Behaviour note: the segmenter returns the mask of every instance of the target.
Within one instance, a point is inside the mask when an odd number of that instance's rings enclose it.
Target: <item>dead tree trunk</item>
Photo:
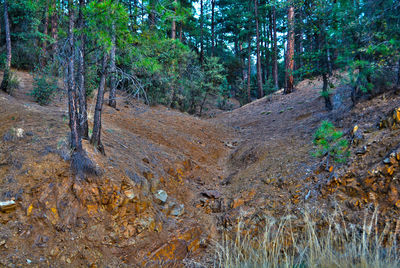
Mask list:
[[[294,7],[292,4],[289,8],[288,15],[288,28],[287,47],[286,54],[285,75],[285,86],[284,93],[287,94],[291,93],[293,91],[294,85],[293,68],[294,70]]]
[[[101,77],[97,95],[96,105],[95,108],[94,120],[93,133],[90,142],[93,145],[103,154],[105,154],[104,146],[102,145],[101,138],[101,117],[103,105],[104,95],[105,84],[107,73],[107,67],[108,55],[104,54],[102,61],[102,66]]]
[[[261,67],[260,48],[259,28],[258,9],[258,0],[254,0],[255,15],[256,29],[256,45],[257,49],[256,53],[257,61],[257,80],[258,92],[259,98],[262,98],[264,94],[263,93],[263,87],[262,78]]]
[[[85,4],[85,0],[80,0],[78,23],[79,23],[79,29],[82,31],[80,37],[80,46],[79,55],[78,74],[77,72],[78,80],[77,78],[78,83],[79,109],[79,127],[82,138],[87,139],[89,138],[88,129],[87,105],[86,93],[85,80],[86,82],[85,75],[85,53],[86,37],[83,32],[84,28],[84,24],[83,11]]]
[[[11,67],[11,60],[12,56],[11,47],[10,28],[8,14],[8,5],[7,0],[4,0],[4,24],[6,39],[6,58],[4,74],[2,82],[0,86],[0,89],[6,92],[8,91],[8,86],[10,77]]]
[[[115,60],[116,54],[116,41],[115,28],[114,23],[112,29],[113,27],[112,42],[113,44],[110,53],[110,63],[111,83],[111,87],[109,97],[109,106],[116,108],[116,58]]]

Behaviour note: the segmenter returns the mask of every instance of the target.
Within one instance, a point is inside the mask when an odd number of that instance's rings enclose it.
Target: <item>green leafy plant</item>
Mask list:
[[[343,137],[343,133],[341,131],[337,131],[333,124],[328,121],[323,121],[320,126],[317,130],[314,135],[313,144],[317,147],[313,153],[313,157],[322,157],[326,156],[327,165],[326,166],[328,169],[330,159],[333,159],[334,162],[341,163],[345,162],[349,156],[348,145],[348,141]]]
[[[33,96],[36,102],[40,105],[47,105],[51,102],[52,98],[55,94],[58,88],[57,85],[57,81],[55,77],[52,77],[46,74],[39,73],[35,73],[37,74],[34,74],[34,85],[33,90],[28,94],[32,96]]]

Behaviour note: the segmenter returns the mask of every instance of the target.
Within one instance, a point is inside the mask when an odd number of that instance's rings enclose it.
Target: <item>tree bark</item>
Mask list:
[[[78,86],[79,92],[78,90],[79,102],[79,123],[80,133],[83,139],[89,139],[88,128],[87,105],[86,93],[85,80],[86,82],[85,57],[85,53],[86,37],[83,32],[84,28],[84,24],[83,11],[85,4],[85,0],[80,0],[79,3],[79,18],[78,16],[79,29],[82,31],[80,37],[79,63],[78,66],[78,78],[77,80],[79,84]]]
[[[251,39],[250,34],[249,32],[248,39],[248,62],[247,79],[247,94],[248,102],[251,102]]]
[[[256,53],[257,61],[257,80],[258,92],[259,98],[262,98],[264,94],[263,93],[263,87],[262,78],[261,67],[260,48],[259,28],[258,9],[258,0],[254,0],[255,17],[256,27],[256,43],[257,49]]]
[[[103,154],[105,155],[105,151],[101,141],[101,117],[103,105],[104,95],[105,84],[107,73],[107,67],[108,55],[104,54],[102,61],[102,69],[100,82],[98,90],[96,104],[95,109],[94,120],[93,133],[90,142],[93,145]]]
[[[69,20],[68,33],[68,75],[67,82],[68,92],[69,114],[69,123],[71,131],[71,147],[73,151],[83,151],[80,133],[79,132],[77,99],[75,80],[74,71],[74,59],[73,55],[74,47],[74,23],[73,4],[73,0],[69,0],[68,3]]]
[[[327,42],[326,29],[325,25],[322,23],[319,27],[320,29],[319,34],[316,40],[317,40],[317,47],[320,53],[319,66],[320,71],[322,74],[323,82],[322,95],[324,99],[325,103],[325,108],[329,111],[333,109],[333,107],[330,96],[328,88],[329,82],[329,59]]]
[[[286,53],[285,74],[285,86],[284,93],[287,94],[291,93],[293,91],[294,85],[293,71],[294,69],[294,7],[292,4],[289,8],[288,15],[288,27],[287,48]]]
[[[183,22],[180,23],[179,36],[179,41],[182,42],[183,42]]]
[[[7,0],[4,0],[4,24],[6,39],[6,57],[5,68],[2,82],[0,86],[0,89],[6,92],[8,91],[9,80],[10,78],[12,53],[11,48],[10,28],[8,14],[8,5]]]
[[[49,8],[48,1],[46,4],[44,18],[43,31],[44,39],[42,45],[41,65],[43,68],[46,64],[47,48],[48,24],[49,26]]]
[[[110,53],[110,61],[111,85],[109,97],[109,106],[116,108],[116,61],[115,56],[116,58],[116,39],[115,30],[115,26],[113,23],[112,28],[113,28],[112,41],[112,45],[113,43]]]
[[[397,86],[400,86],[400,60],[399,58],[398,67],[398,73],[397,82]]]
[[[177,2],[178,1],[174,0],[173,5],[174,5],[173,10],[174,8],[174,16],[172,20],[171,33],[171,37],[172,39],[176,39],[176,18],[175,20],[176,14],[176,8]]]
[[[275,88],[277,89],[279,88],[278,79],[278,64],[277,59],[278,55],[277,42],[277,37],[276,18],[276,9],[274,5],[272,9],[272,13],[273,37],[273,44],[272,63],[272,72],[274,83]]]
[[[242,72],[242,76],[243,84],[246,79],[246,69],[244,55],[243,48],[243,44],[240,40],[239,45],[239,52],[238,54],[240,58],[241,68]]]
[[[149,22],[150,28],[154,28],[156,23],[155,5],[155,0],[150,0],[149,4],[150,6],[149,18]],[[143,8],[143,4],[142,2],[142,6]]]
[[[57,9],[56,0],[53,0],[52,2],[52,6],[51,25],[51,30],[52,46],[51,48],[53,56],[55,55],[58,48],[57,46],[58,32],[58,16]]]
[[[215,0],[211,0],[211,19],[211,41],[212,45],[211,54],[213,57],[215,53],[215,25],[214,21],[215,17]]]
[[[201,33],[200,40],[200,61],[201,65],[203,64],[204,60],[204,51],[203,38],[204,40],[203,31],[203,0],[200,0],[200,29]]]
[[[333,106],[329,95],[328,88],[329,81],[328,80],[328,76],[326,72],[325,71],[322,75],[323,79],[323,90],[322,88],[323,95],[325,102],[325,107],[328,111],[332,110]]]

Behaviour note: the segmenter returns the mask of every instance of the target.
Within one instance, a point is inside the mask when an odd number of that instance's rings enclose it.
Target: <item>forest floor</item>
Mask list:
[[[76,179],[69,168],[68,134],[68,117],[65,94],[61,94],[48,106],[38,106],[27,93],[32,89],[33,79],[29,73],[16,71],[21,86],[10,96],[0,92],[0,201],[15,200],[16,207],[0,213],[0,264],[6,266],[31,264],[36,266],[147,267],[169,266],[208,267],[214,264],[214,245],[222,233],[232,231],[240,217],[254,236],[262,229],[262,221],[258,220],[264,216],[279,217],[289,214],[298,215],[307,207],[323,209],[328,213],[337,202],[344,211],[348,221],[358,222],[365,209],[373,204],[381,208],[383,222],[397,225],[400,204],[398,193],[399,189],[400,131],[394,122],[400,119],[400,110],[392,111],[400,106],[400,96],[392,91],[362,102],[351,109],[349,89],[338,80],[333,82],[338,86],[333,95],[334,111],[325,112],[323,100],[320,96],[321,81],[304,81],[298,84],[295,92],[286,96],[278,92],[232,111],[218,113],[214,118],[201,119],[160,106],[149,107],[137,101],[120,98],[118,111],[104,104],[102,137],[107,156],[101,155],[85,142],[85,149],[102,171],[102,175],[82,181]],[[351,156],[347,164],[324,167],[325,160],[311,157],[313,134],[322,120],[332,120],[351,142]],[[89,103],[89,119],[93,117],[94,98]]]

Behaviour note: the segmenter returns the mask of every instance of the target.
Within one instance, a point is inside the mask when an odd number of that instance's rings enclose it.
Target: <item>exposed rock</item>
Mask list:
[[[157,188],[159,187],[160,182],[160,178],[157,177],[153,177],[152,179],[151,177],[150,184],[151,185],[150,189],[152,193],[155,193]]]
[[[368,146],[363,146],[362,148],[358,149],[357,149],[355,153],[358,155],[362,155],[366,154],[368,150],[367,147]]]
[[[18,128],[14,131],[16,132],[16,136],[19,138],[23,138],[24,134],[24,130],[22,128]]]
[[[398,128],[400,124],[400,107],[398,108],[396,108],[386,116],[387,117],[380,120],[379,127],[382,128],[389,128],[393,130]]]
[[[6,212],[6,213],[10,212],[16,208],[16,204],[14,200],[10,200],[8,201],[4,201],[0,202],[0,211],[2,212]]]
[[[125,192],[124,192],[126,196],[129,200],[131,200],[135,198],[135,194],[133,190],[131,189],[129,190],[125,190]]]
[[[182,260],[187,256],[188,252],[188,246],[186,241],[181,239],[177,239],[163,245],[155,251],[149,256],[150,261],[146,263],[146,265],[144,266],[153,267],[152,265],[154,265],[154,267],[158,267],[162,266],[161,264],[169,262],[172,264],[173,262],[170,261]]]
[[[158,190],[154,195],[157,200],[161,203],[163,203],[161,204],[165,203],[168,197],[168,194],[163,190]]]
[[[173,207],[172,211],[171,209],[170,215],[175,216],[181,216],[184,212],[184,205],[182,204],[175,204]]]
[[[352,143],[356,145],[360,143],[364,138],[363,132],[361,130],[358,125],[355,125],[352,131]]]
[[[202,195],[208,198],[212,198],[217,199],[221,197],[221,193],[219,191],[215,190],[204,190],[206,191],[202,191],[201,194]]]

